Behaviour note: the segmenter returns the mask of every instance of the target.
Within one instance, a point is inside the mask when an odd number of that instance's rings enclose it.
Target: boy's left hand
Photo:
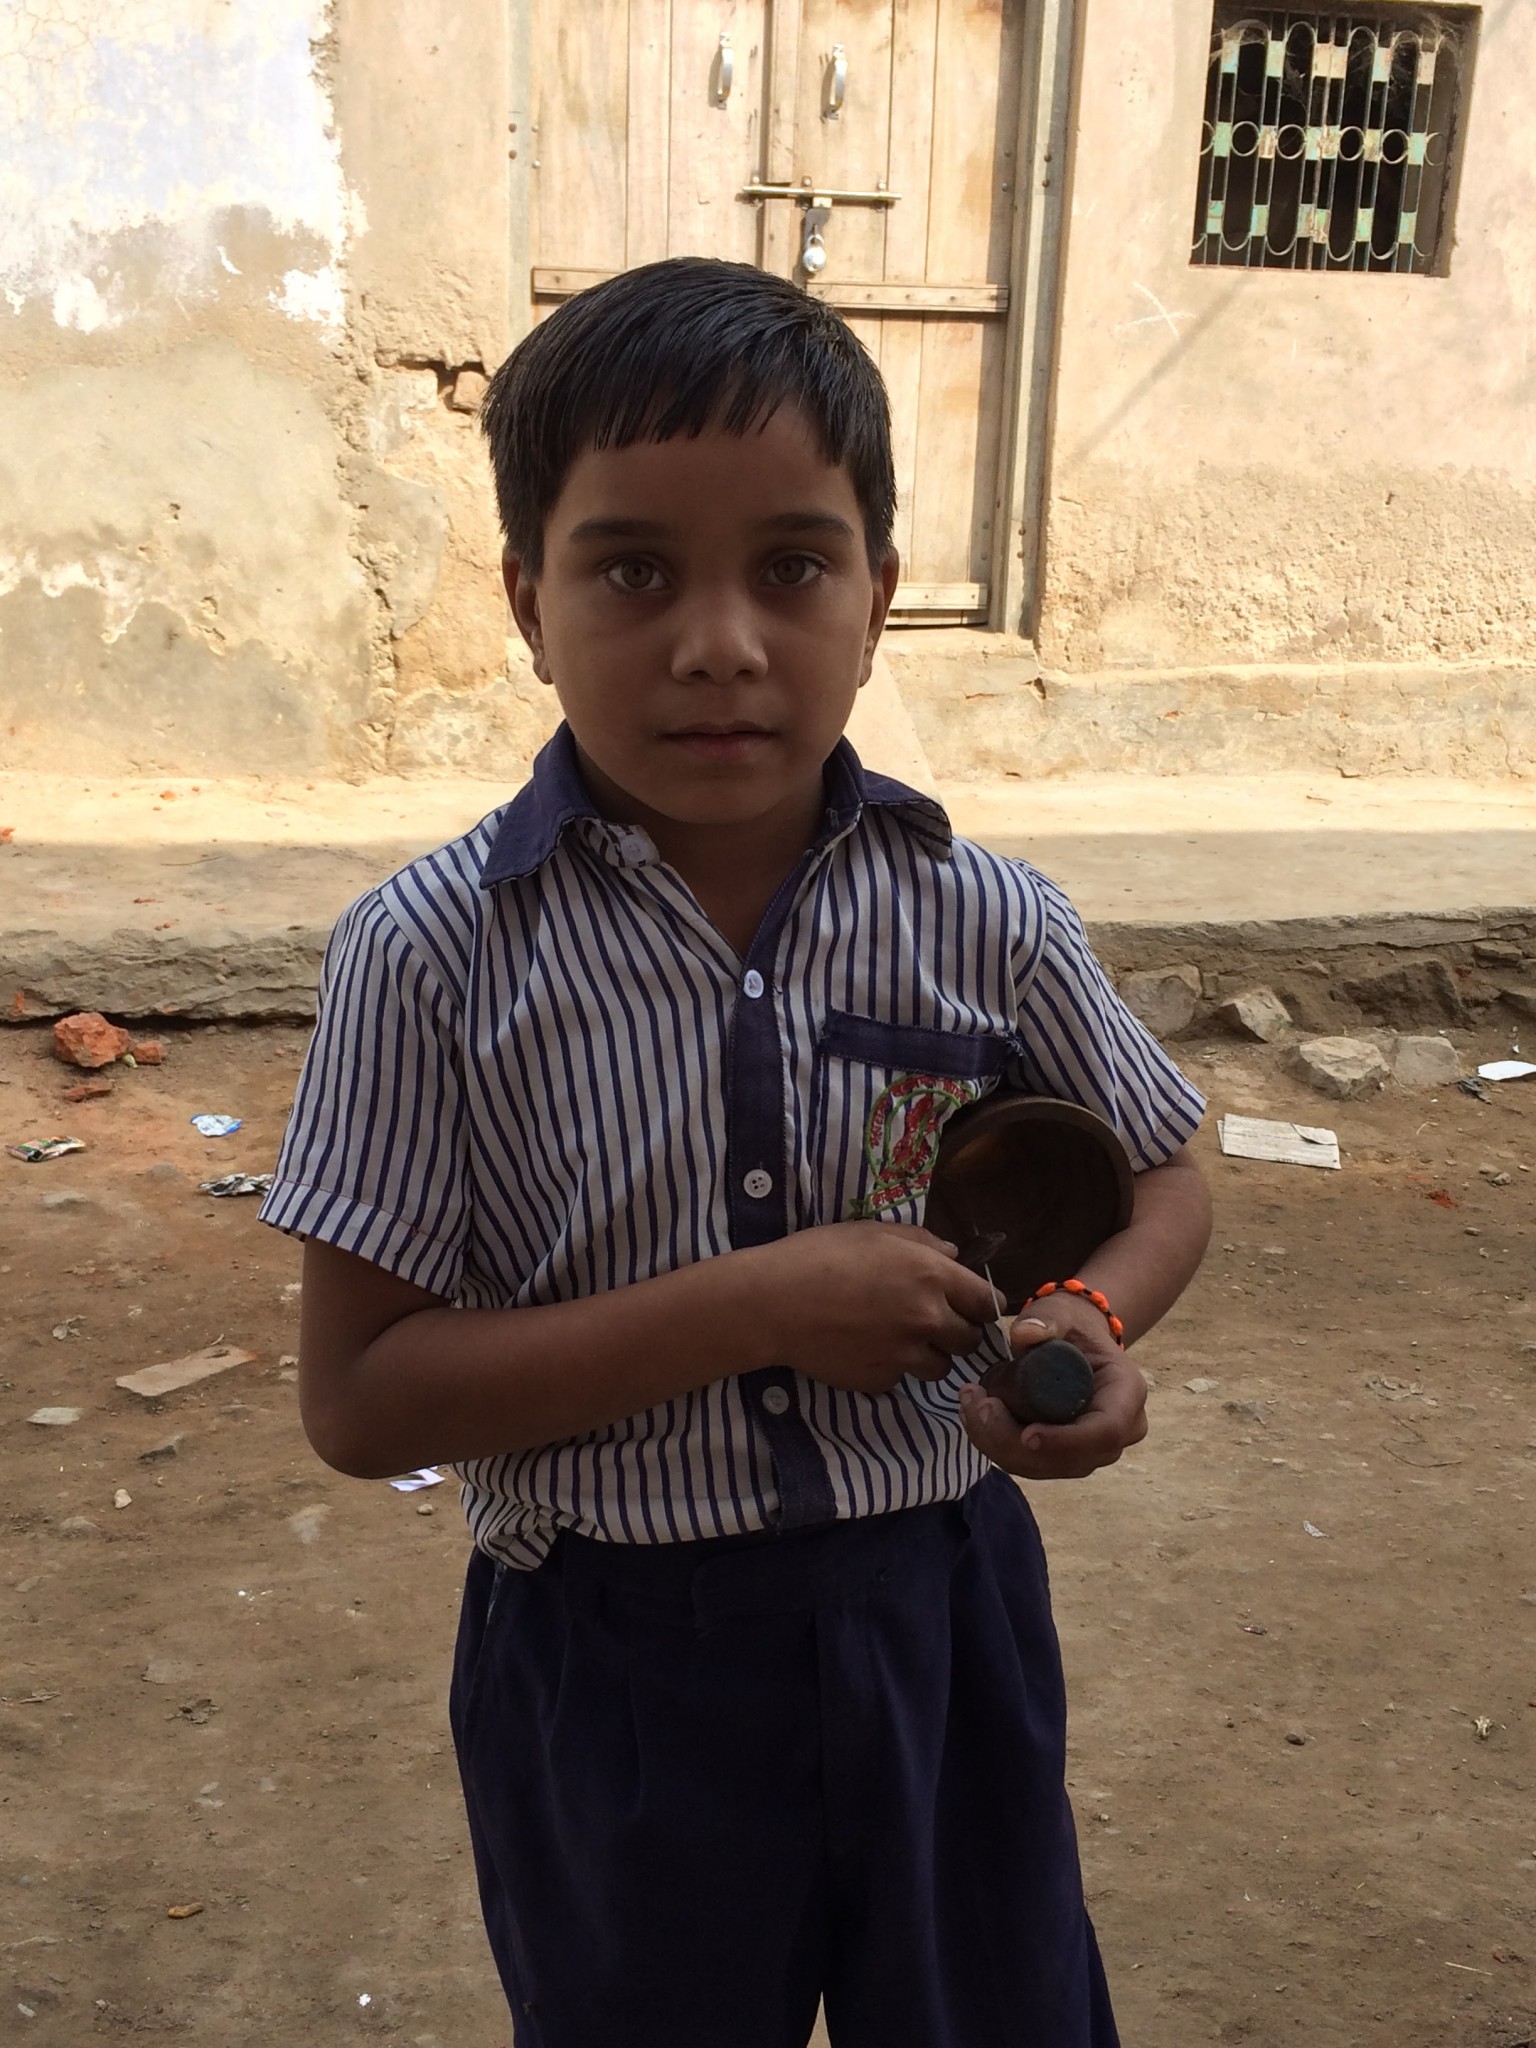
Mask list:
[[[1100,1312],[1069,1297],[1040,1305],[1014,1322],[1009,1335],[1016,1354],[1054,1337],[1066,1339],[1083,1351],[1094,1371],[1094,1394],[1090,1407],[1070,1425],[1018,1424],[1001,1401],[976,1384],[960,1389],[961,1420],[971,1441],[997,1466],[1018,1477],[1041,1480],[1083,1477],[1118,1460],[1125,1449],[1147,1436],[1147,1385],[1141,1373],[1114,1341]]]

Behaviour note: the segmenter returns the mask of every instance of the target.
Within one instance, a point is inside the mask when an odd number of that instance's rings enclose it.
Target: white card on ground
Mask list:
[[[1497,1082],[1521,1079],[1536,1075],[1536,1064],[1520,1059],[1507,1059],[1481,1064],[1477,1070],[1479,1078]]]
[[[389,1483],[394,1489],[403,1493],[413,1493],[444,1482],[446,1476],[434,1468],[420,1468],[408,1475],[393,1479]]]
[[[1218,1119],[1217,1128],[1221,1152],[1229,1156],[1339,1170],[1342,1163],[1337,1135],[1330,1129],[1228,1114]]]

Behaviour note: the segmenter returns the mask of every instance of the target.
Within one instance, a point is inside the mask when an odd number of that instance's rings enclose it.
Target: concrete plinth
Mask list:
[[[1440,960],[1472,1013],[1536,981],[1536,788],[1290,778],[1230,779],[997,781],[942,789],[958,830],[1004,853],[1028,858],[1068,887],[1102,955],[1116,972],[1193,964],[1208,1006],[1262,982],[1275,988],[1305,1032],[1345,1028],[1362,1014],[1343,985],[1370,986],[1393,964]],[[94,1008],[114,1017],[301,1018],[310,1014],[322,948],[335,917],[351,898],[410,858],[463,830],[512,793],[491,782],[131,782],[0,775],[0,955],[0,1011],[16,1020]],[[887,765],[871,743],[871,766]]]

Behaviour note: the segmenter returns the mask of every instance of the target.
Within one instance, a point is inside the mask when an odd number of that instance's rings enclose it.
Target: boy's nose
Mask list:
[[[765,674],[768,660],[756,608],[742,593],[723,591],[717,586],[700,592],[674,609],[675,634],[672,647],[672,674],[679,680],[724,682]]]

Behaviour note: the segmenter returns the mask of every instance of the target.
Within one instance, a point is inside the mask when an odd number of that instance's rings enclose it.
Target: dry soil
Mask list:
[[[1334,1124],[1345,1148],[1340,1174],[1221,1160],[1212,1123],[1197,1142],[1217,1192],[1217,1234],[1202,1278],[1139,1353],[1155,1384],[1149,1442],[1093,1482],[1034,1491],[1050,1548],[1074,1706],[1072,1772],[1087,1878],[1128,2048],[1513,2048],[1536,2039],[1536,1563],[1530,1536],[1536,1480],[1536,1083],[1504,1087],[1488,1105],[1456,1092],[1327,1105],[1286,1076],[1273,1050],[1184,1047],[1216,1107]],[[185,2039],[200,2048],[305,2048],[382,2034],[419,2048],[505,2048],[509,2033],[479,1925],[442,1701],[466,1541],[450,1487],[412,1496],[330,1474],[305,1446],[295,1407],[298,1248],[256,1224],[254,1201],[207,1199],[200,1180],[271,1165],[304,1041],[290,1030],[172,1032],[163,1068],[114,1071],[110,1097],[70,1105],[44,1029],[0,1034],[0,1142],[72,1133],[88,1151],[36,1166],[0,1156],[0,1416],[7,1539],[0,1579],[0,2038],[59,2048],[124,2037]],[[114,1386],[117,1375],[224,1338],[257,1359],[152,1406]],[[242,1115],[239,1134],[205,1142],[187,1120],[203,1109]],[[41,1406],[79,1407],[70,1427],[28,1422]]]

